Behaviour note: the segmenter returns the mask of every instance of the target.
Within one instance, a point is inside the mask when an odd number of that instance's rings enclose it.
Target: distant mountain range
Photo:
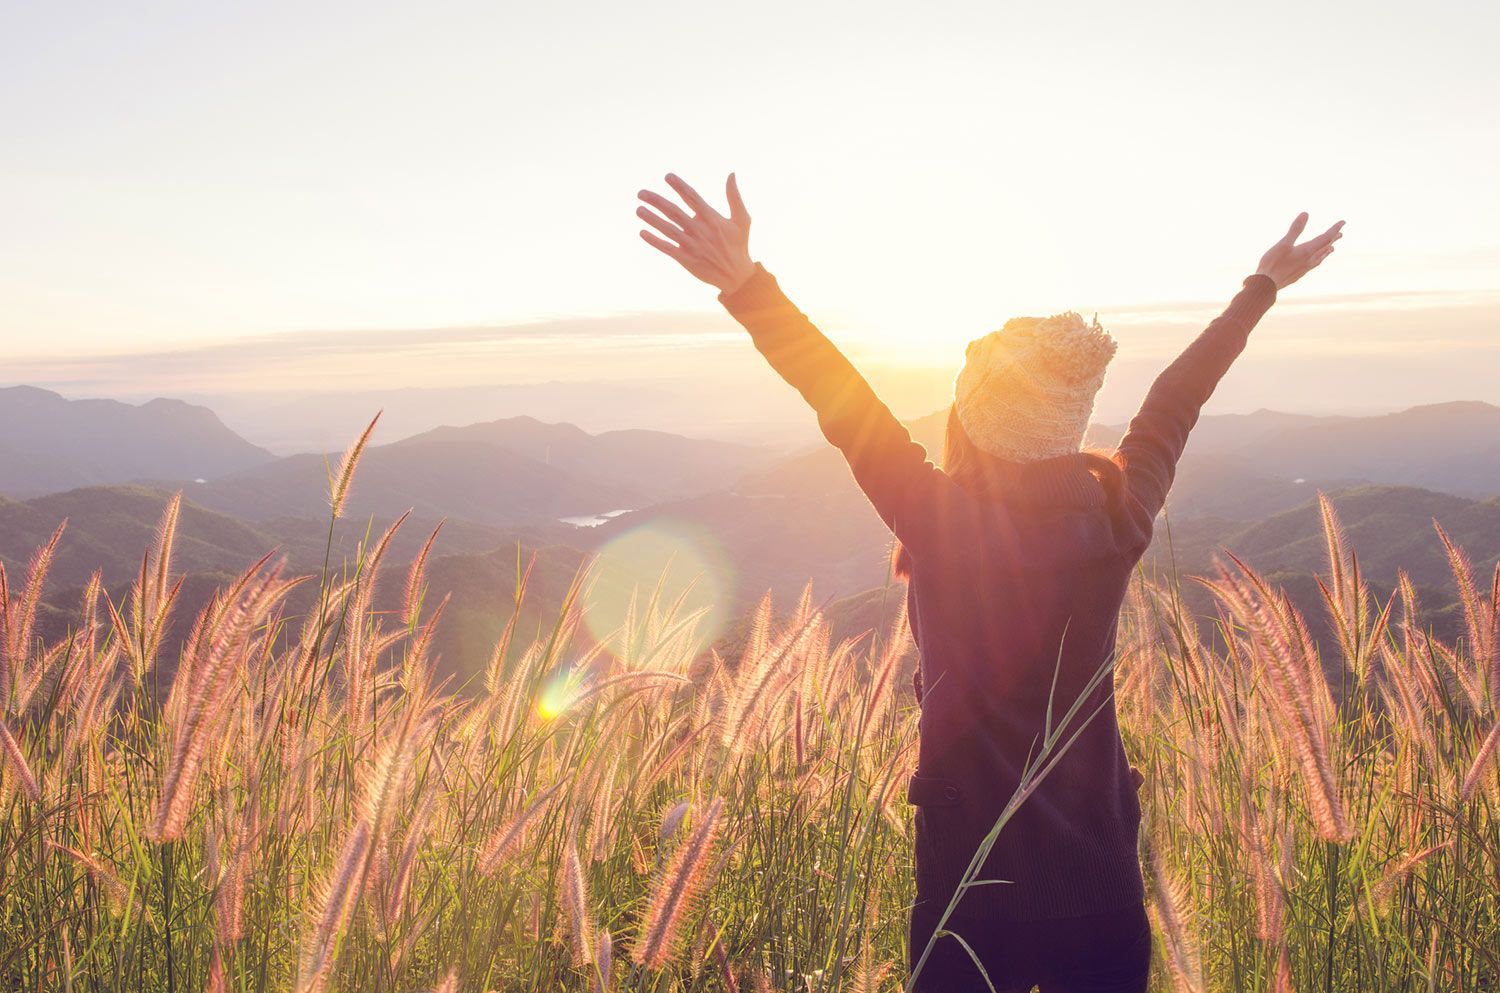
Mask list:
[[[68,524],[50,570],[50,585],[60,588],[82,587],[97,569],[106,584],[124,584],[135,576],[143,553],[150,547],[158,521],[171,496],[168,491],[139,486],[85,488],[19,501],[0,498],[0,557],[11,576],[23,575],[31,556],[64,520]],[[180,519],[173,567],[176,572],[222,576],[237,573],[271,550],[286,558],[292,570],[307,573],[320,570],[329,538],[329,522],[292,517],[250,522],[204,508],[185,498]],[[452,554],[477,548],[492,549],[519,537],[531,542],[547,539],[528,529],[505,531],[452,519],[446,522],[434,547],[436,554]],[[438,521],[414,516],[395,540],[389,553],[393,561],[404,562],[416,554]],[[364,519],[346,518],[338,522],[333,538],[332,552],[335,563],[353,557],[371,528]],[[561,535],[571,530],[560,526],[552,533]],[[375,537],[390,519],[379,521]]]
[[[1184,464],[1207,457],[1257,475],[1285,482],[1363,482],[1418,487],[1476,497],[1500,494],[1500,407],[1472,401],[1421,406],[1386,415],[1357,417],[1312,417],[1260,411],[1253,414],[1204,417],[1193,433]],[[1118,440],[1125,426],[1095,428],[1093,437],[1110,444]]]
[[[392,514],[412,507],[423,516],[460,518],[499,528],[643,507],[715,492],[856,496],[839,453],[824,445],[784,457],[773,449],[641,429],[589,433],[573,425],[518,416],[460,427],[441,427],[369,449],[350,509],[359,514]],[[1168,509],[1176,516],[1252,520],[1305,503],[1311,491],[1365,484],[1415,486],[1474,498],[1500,494],[1500,407],[1478,402],[1453,402],[1377,416],[1333,417],[1269,412],[1204,416],[1194,432]],[[185,487],[198,504],[243,518],[322,517],[327,474],[338,452],[277,457],[239,437],[206,408],[160,398],[137,406],[110,400],[72,400],[32,387],[0,388],[0,418],[25,429],[8,432],[0,446],[0,493],[23,498],[85,486],[146,482],[168,488]],[[914,436],[939,462],[945,412],[910,421]],[[1091,427],[1087,443],[1107,448],[1119,441],[1124,425]]]
[[[570,424],[548,424],[524,415],[465,427],[440,427],[388,446],[393,450],[420,452],[451,446],[517,454],[581,477],[592,477],[632,488],[651,503],[725,488],[749,469],[769,462],[775,457],[769,450],[725,442],[695,439],[658,431],[620,429],[592,435]]]
[[[751,467],[765,463],[772,455],[753,448],[724,442],[695,440],[658,432],[616,431],[592,436],[569,424],[545,424],[527,416],[458,428],[441,428],[391,444],[371,446],[364,454],[348,504],[348,515],[391,518],[410,508],[422,516],[459,518],[494,528],[553,522],[559,518],[641,508],[653,503],[723,487]],[[317,518],[325,515],[329,470],[338,465],[340,453],[290,456],[188,488],[193,501],[203,506],[252,520],[289,516]]]
[[[0,388],[0,423],[8,427],[0,437],[0,493],[22,498],[80,487],[155,478],[181,480],[210,479],[271,462],[275,456],[230,431],[210,409],[165,398],[134,405],[106,399],[68,400],[58,394],[30,386]]]
[[[461,425],[520,416],[573,424],[595,434],[627,426],[750,444],[805,444],[815,432],[807,424],[802,399],[767,369],[737,360],[712,367],[699,377],[672,376],[668,369],[658,378],[601,379],[484,385],[459,385],[322,392],[283,391],[193,395],[183,398],[214,409],[230,426],[279,454],[339,449],[366,424],[376,410],[383,410],[382,429],[390,437],[407,437],[446,425]]]

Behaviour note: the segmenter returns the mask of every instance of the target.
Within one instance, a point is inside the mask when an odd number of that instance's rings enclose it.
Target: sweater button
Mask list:
[[[954,786],[950,785],[944,788],[944,798],[951,801],[956,801],[959,797],[959,790]]]

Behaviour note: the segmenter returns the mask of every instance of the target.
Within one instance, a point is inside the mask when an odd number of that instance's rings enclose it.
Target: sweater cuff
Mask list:
[[[1276,300],[1277,289],[1274,280],[1262,274],[1254,274],[1243,280],[1243,289],[1234,297],[1223,315],[1248,330],[1256,324]]]
[[[761,263],[757,262],[753,274],[739,287],[731,291],[723,291],[718,294],[718,301],[733,315],[745,314],[783,303],[789,303],[780,289],[775,277],[767,271]]]

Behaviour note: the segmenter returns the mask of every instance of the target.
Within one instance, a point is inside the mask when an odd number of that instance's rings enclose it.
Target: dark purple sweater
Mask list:
[[[1018,784],[1023,766],[1040,741],[1055,673],[1054,717],[1064,714],[1094,674],[1113,659],[1118,617],[1131,573],[1148,544],[1191,428],[1214,388],[1246,344],[1248,334],[1276,297],[1272,279],[1251,275],[1232,303],[1157,379],[1119,446],[1116,460],[1123,470],[1122,496],[1112,502],[1080,454],[1015,465],[1003,493],[974,494],[959,486],[935,465],[837,348],[786,298],[772,275],[759,266],[745,285],[719,297],[770,364],[815,409],[822,432],[846,456],[855,480],[912,558],[908,605],[922,676],[919,759],[907,796],[917,807],[916,870],[919,905],[913,911],[913,940],[918,950],[980,843]],[[979,878],[1009,880],[968,891],[952,924],[954,931],[1006,920],[1040,920],[1100,913],[1141,903],[1143,891],[1137,848],[1140,807],[1116,721],[1111,676],[1084,703],[1082,715],[1102,707],[1058,765],[1003,830]]]

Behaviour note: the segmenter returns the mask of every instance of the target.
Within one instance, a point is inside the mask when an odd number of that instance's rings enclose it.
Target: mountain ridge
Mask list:
[[[8,430],[0,444],[0,491],[15,497],[29,497],[86,486],[128,483],[153,478],[213,478],[270,462],[275,456],[230,430],[212,409],[168,398],[158,398],[138,404],[99,398],[69,399],[53,391],[24,385],[0,388],[0,422],[25,426],[23,430]]]

